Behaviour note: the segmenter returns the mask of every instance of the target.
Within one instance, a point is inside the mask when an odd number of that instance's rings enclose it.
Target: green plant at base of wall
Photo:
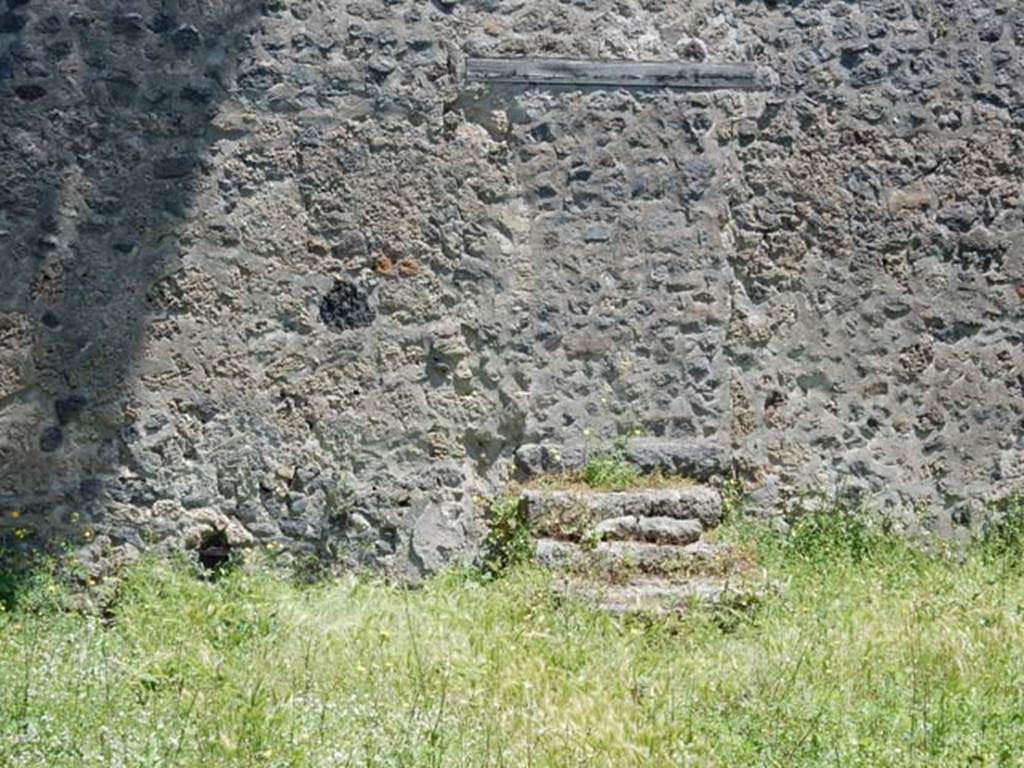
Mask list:
[[[737,476],[733,475],[722,482],[720,492],[722,503],[722,521],[727,522],[736,518],[742,514],[746,492],[742,481]]]
[[[640,470],[626,458],[625,445],[625,439],[621,438],[616,440],[612,447],[598,452],[588,460],[582,471],[582,479],[585,484],[596,490],[625,490],[636,486],[641,478]]]
[[[510,494],[491,501],[488,508],[489,528],[483,547],[483,570],[490,575],[496,575],[510,568],[530,561],[535,551],[535,545],[526,514],[521,505],[519,495]]]
[[[1002,561],[1012,565],[1018,565],[1024,558],[1024,492],[1017,492],[997,500],[990,505],[988,517],[982,527],[979,538],[982,553],[989,562]]]

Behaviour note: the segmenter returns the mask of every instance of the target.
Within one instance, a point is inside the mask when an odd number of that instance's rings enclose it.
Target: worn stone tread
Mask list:
[[[744,606],[760,600],[776,588],[772,585],[764,585],[713,577],[695,577],[683,581],[654,578],[638,578],[621,584],[603,583],[566,578],[556,583],[555,590],[566,596],[580,598],[592,603],[599,609],[617,614],[650,613],[661,615],[684,613],[697,605],[717,606],[730,605]]]
[[[605,539],[634,540],[675,545],[686,545],[697,541],[701,536],[704,529],[699,519],[681,519],[659,516],[652,517],[636,516],[627,516],[607,519],[598,524],[595,529]]]
[[[725,556],[731,549],[725,544],[697,541],[685,546],[680,546],[634,541],[604,541],[589,549],[577,543],[547,538],[537,540],[535,556],[536,563],[553,570],[576,571],[593,571],[603,573],[613,573],[634,570],[638,572],[669,574],[698,570]]]
[[[522,503],[533,530],[543,535],[556,535],[567,530],[577,530],[615,518],[636,517],[661,517],[679,520],[697,520],[706,528],[716,527],[722,519],[721,498],[715,489],[704,486],[665,489],[638,489],[620,492],[596,491],[531,489],[522,493]]]
[[[624,457],[642,471],[648,473],[656,471],[702,480],[722,474],[727,470],[729,461],[727,449],[718,443],[706,440],[684,440],[650,437],[638,437],[628,440],[624,447]],[[549,443],[521,445],[515,455],[518,468],[525,477],[533,477],[582,469],[590,459],[602,452],[600,448],[580,443],[560,445]]]
[[[691,477],[697,479],[705,479],[713,475],[723,474],[728,467],[728,455],[724,447],[716,443],[708,441],[684,441],[661,438],[645,437],[639,437],[629,440],[626,446],[626,458],[644,472],[661,471]]]

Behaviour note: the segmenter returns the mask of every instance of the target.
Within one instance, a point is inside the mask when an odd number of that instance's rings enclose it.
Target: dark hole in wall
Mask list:
[[[362,286],[354,282],[338,280],[321,301],[319,309],[321,319],[327,325],[339,331],[349,330],[369,326],[376,318],[376,311],[370,306],[368,293]]]
[[[28,84],[15,87],[14,92],[19,99],[26,101],[33,101],[42,98],[47,94],[47,90],[41,86],[33,84]]]
[[[45,453],[51,453],[57,451],[63,443],[63,433],[61,429],[53,425],[42,430],[39,440],[39,446],[41,451]]]
[[[219,571],[231,562],[232,548],[227,539],[226,531],[216,529],[204,538],[197,549],[197,556],[200,564],[206,571],[215,572]]]
[[[784,404],[786,400],[785,396],[780,391],[771,391],[765,399],[764,408],[765,412],[768,413],[773,411]]]
[[[17,33],[24,28],[27,22],[27,17],[21,14],[11,12],[0,14],[0,33],[7,34]]]
[[[849,70],[854,69],[859,66],[864,59],[866,51],[860,49],[849,48],[842,51],[840,57],[840,62],[843,67]]]
[[[87,404],[87,398],[83,395],[79,393],[73,393],[66,397],[56,400],[54,404],[55,412],[58,422],[62,426],[66,426],[77,418]]]

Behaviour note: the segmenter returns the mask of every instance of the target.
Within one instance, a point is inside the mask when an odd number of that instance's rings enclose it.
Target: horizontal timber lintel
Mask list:
[[[694,90],[767,90],[769,86],[767,73],[752,64],[725,64],[686,62],[653,62],[563,59],[551,58],[470,58],[466,64],[466,79],[470,82],[505,84],[582,87],[659,88]]]

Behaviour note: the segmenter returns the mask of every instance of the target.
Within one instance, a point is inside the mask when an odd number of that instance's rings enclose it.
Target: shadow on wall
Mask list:
[[[262,5],[251,0],[152,0],[118,3],[53,0],[2,0],[0,7],[0,166],[5,176],[0,193],[0,552],[45,542],[76,529],[87,538],[83,517],[99,498],[145,505],[145,489],[111,475],[113,467],[131,461],[127,451],[133,369],[151,327],[148,318],[155,283],[175,267],[181,256],[183,223],[203,173],[207,146],[219,137],[210,122],[228,89],[239,54],[248,46],[251,23]]]

